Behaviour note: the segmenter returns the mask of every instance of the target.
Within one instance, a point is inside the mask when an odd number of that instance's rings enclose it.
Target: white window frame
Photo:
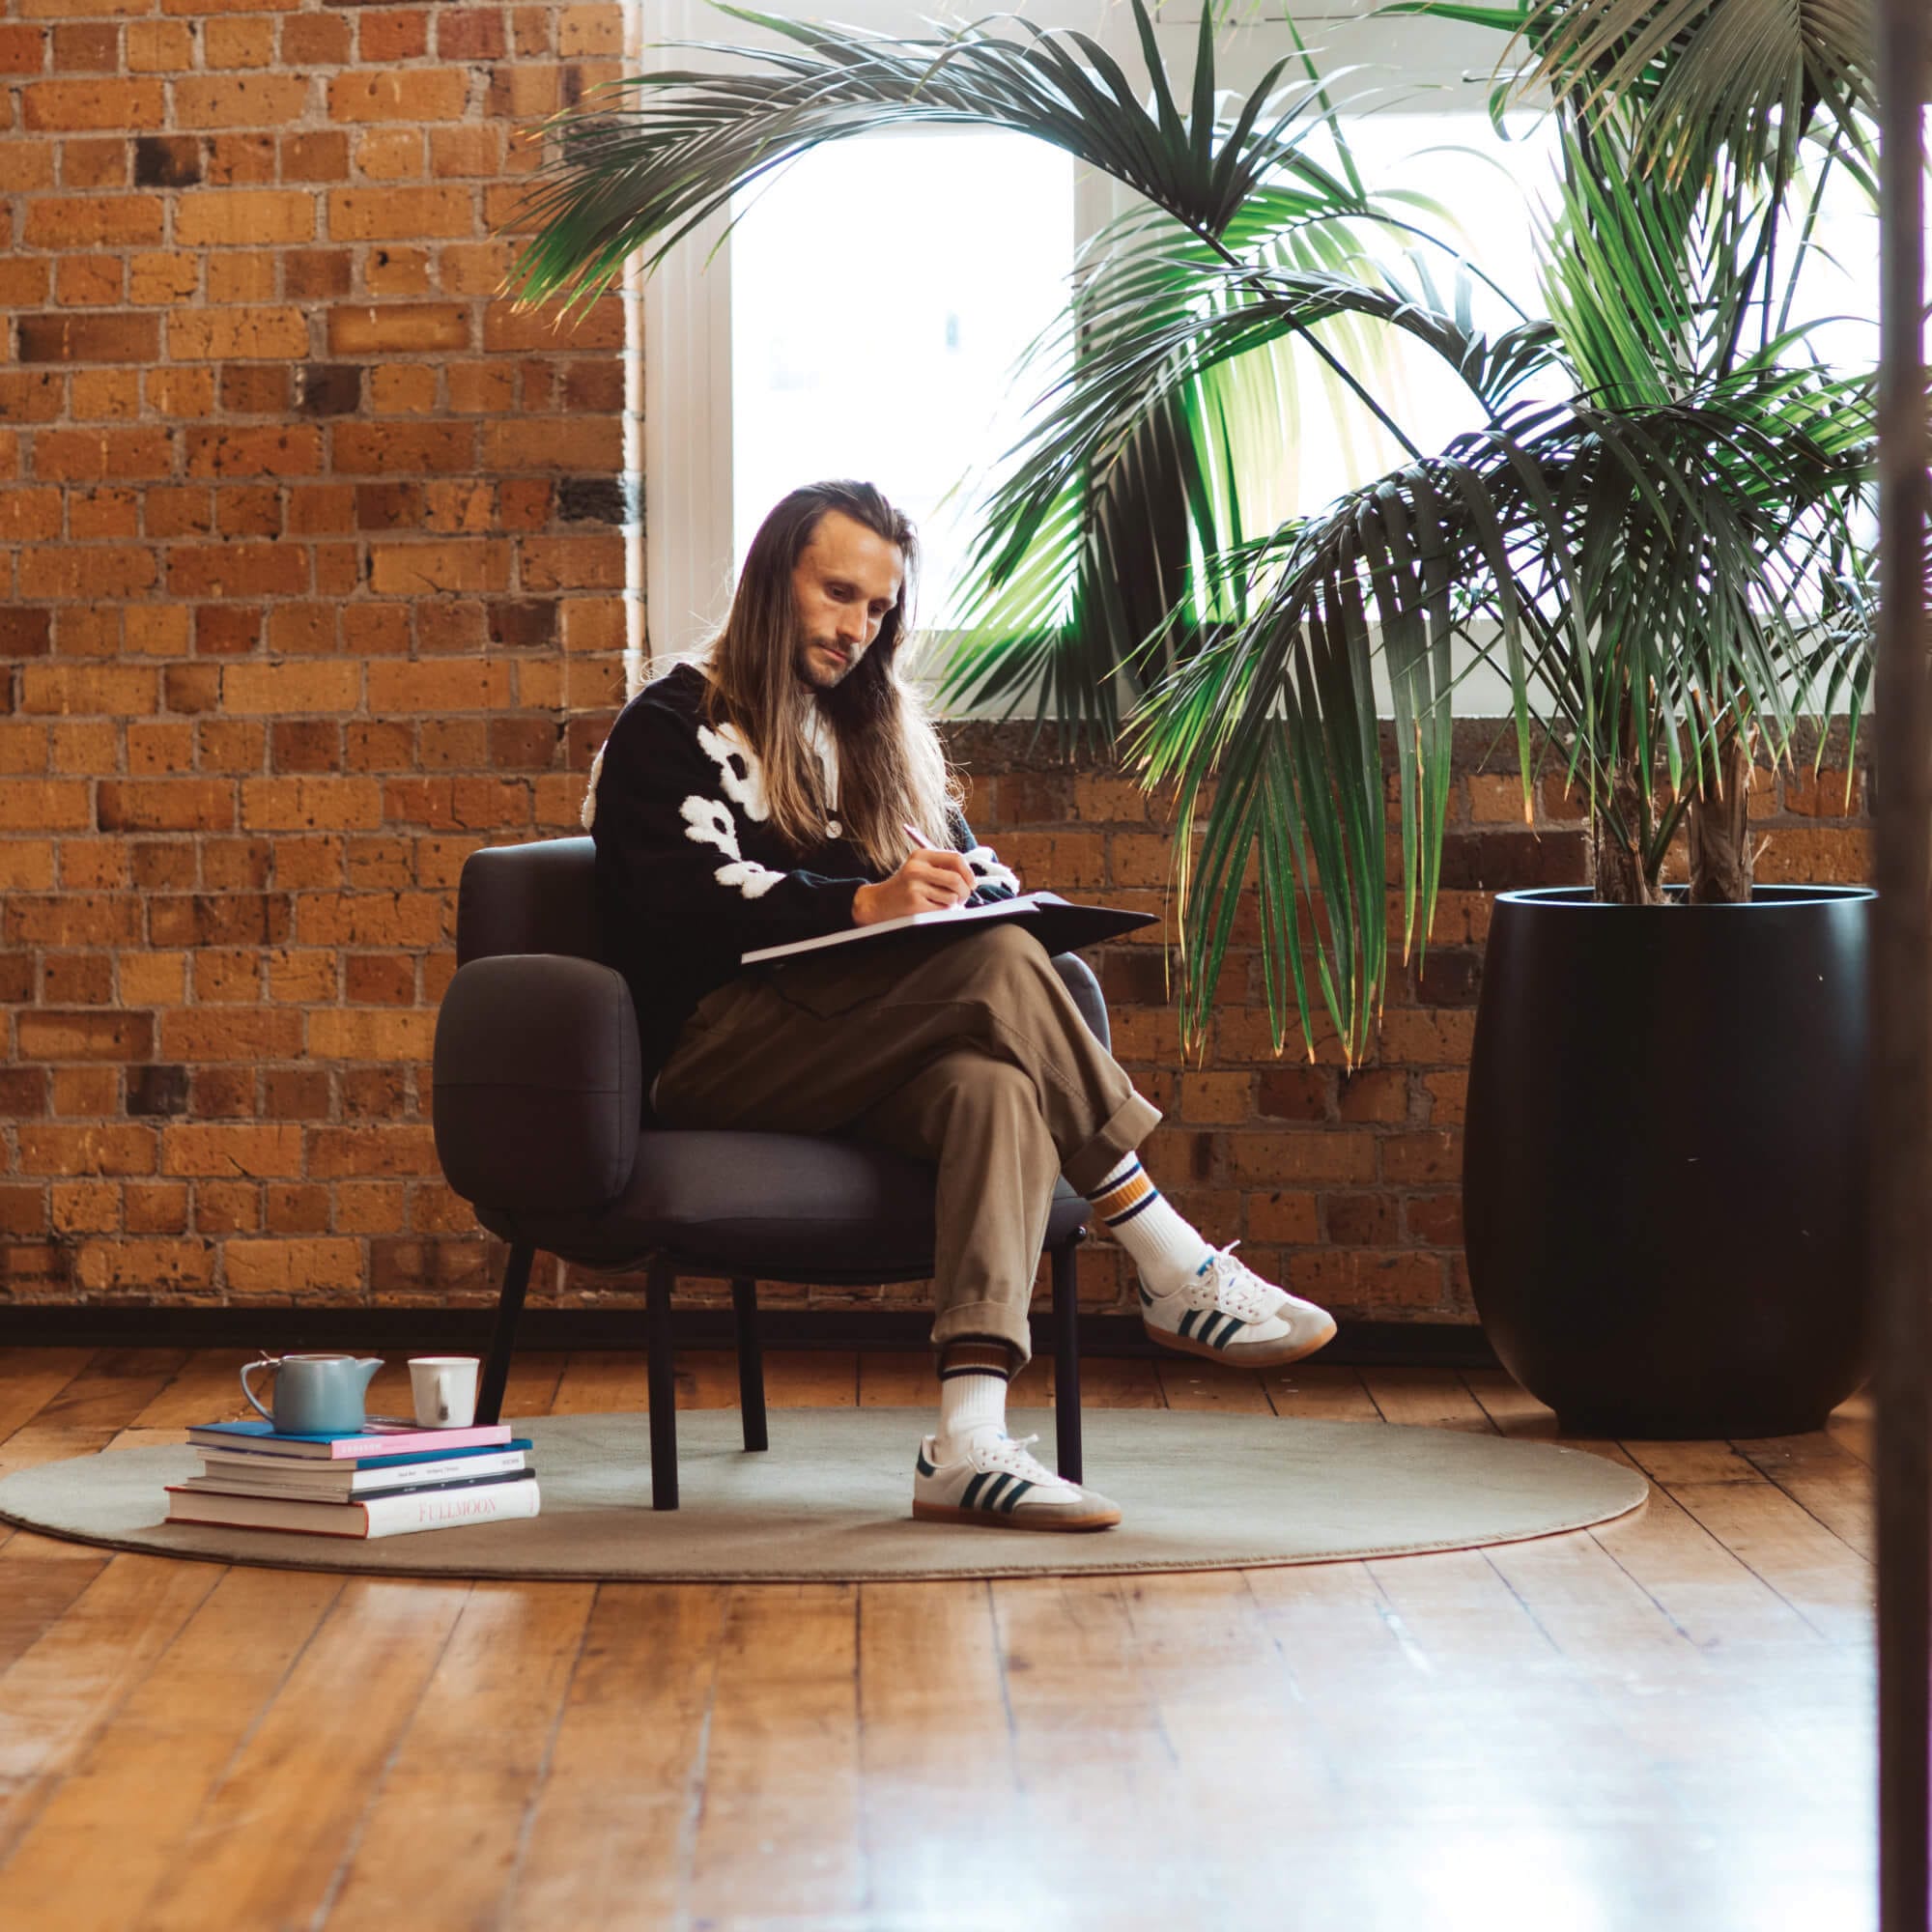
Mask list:
[[[723,622],[733,576],[731,276],[726,219],[720,214],[672,249],[654,275],[627,274],[626,468],[642,478],[643,527],[631,533],[626,671],[631,693],[700,644]],[[1329,0],[1334,12],[1296,20],[1305,37],[1321,36],[1323,72],[1356,60],[1389,70],[1392,44],[1403,52],[1401,74],[1416,83],[1413,98],[1390,97],[1389,108],[1482,107],[1491,66],[1503,49],[1500,36],[1434,19],[1377,20],[1367,17],[1379,0]],[[744,30],[698,0],[626,0],[626,49],[632,72],[701,64],[655,44],[667,41],[726,41]],[[964,21],[982,10],[952,0],[762,0],[765,11],[838,20],[841,25],[918,34],[949,11]],[[1013,0],[1008,11],[1092,33],[1133,76],[1142,71],[1137,33],[1124,0]],[[1251,84],[1289,46],[1275,19],[1217,39],[1217,76],[1226,88]],[[1093,235],[1134,198],[1111,179],[1084,169],[1075,181],[1077,235]],[[1200,15],[1192,4],[1163,9],[1158,32],[1172,71],[1184,82]],[[1507,711],[1507,685],[1497,674],[1479,666],[1463,689],[1495,681]]]

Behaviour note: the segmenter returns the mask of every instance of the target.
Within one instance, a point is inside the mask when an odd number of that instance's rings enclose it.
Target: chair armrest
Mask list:
[[[1098,980],[1089,965],[1078,954],[1067,952],[1052,955],[1052,962],[1079,1009],[1090,1029],[1104,1047],[1111,1048],[1111,1029],[1104,999]]]
[[[641,1057],[635,1010],[627,983],[614,970],[579,958],[547,954],[505,954],[476,959],[459,968],[442,999],[434,1044],[433,1122],[437,1151],[451,1188],[473,1204],[513,1212],[570,1212],[596,1209],[615,1199],[630,1181],[637,1155],[641,1107]]]

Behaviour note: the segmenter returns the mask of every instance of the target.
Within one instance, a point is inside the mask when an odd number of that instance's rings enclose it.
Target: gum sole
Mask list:
[[[1334,1339],[1334,1328],[1319,1341],[1280,1353],[1236,1354],[1170,1331],[1156,1329],[1143,1321],[1145,1332],[1158,1345],[1173,1351],[1188,1353],[1238,1368],[1266,1368],[1284,1366],[1304,1359],[1317,1352]]]
[[[1092,1532],[1115,1526],[1122,1520],[1119,1514],[1077,1520],[1041,1521],[1037,1520],[1019,1520],[1005,1514],[963,1509],[915,1501],[912,1507],[913,1518],[923,1520],[970,1523],[1035,1532]]]

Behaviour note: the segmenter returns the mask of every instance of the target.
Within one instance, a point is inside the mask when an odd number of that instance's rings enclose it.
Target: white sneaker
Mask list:
[[[937,1437],[923,1437],[917,1456],[912,1514],[916,1519],[1043,1531],[1078,1531],[1105,1529],[1121,1522],[1122,1511],[1105,1497],[1057,1477],[1028,1453],[1028,1445],[1040,1439],[1035,1435],[1016,1440],[1009,1436],[982,1436],[970,1444],[961,1460],[941,1465],[937,1461]]]
[[[1240,1366],[1263,1367],[1297,1362],[1324,1346],[1338,1332],[1333,1318],[1324,1310],[1264,1280],[1233,1256],[1237,1240],[1212,1252],[1200,1272],[1171,1293],[1155,1295],[1140,1285],[1144,1324],[1150,1336],[1163,1347]]]

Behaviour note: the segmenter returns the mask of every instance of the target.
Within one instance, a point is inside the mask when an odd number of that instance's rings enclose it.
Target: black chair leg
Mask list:
[[[768,1440],[761,1350],[757,1326],[756,1281],[739,1277],[731,1283],[735,1326],[744,1446],[747,1451],[767,1451]]]
[[[649,1426],[653,1509],[675,1510],[678,1506],[678,1489],[671,1304],[675,1272],[668,1263],[655,1259],[649,1266],[647,1330]]]
[[[1078,1229],[1068,1240],[1052,1251],[1053,1310],[1055,1340],[1055,1400],[1057,1472],[1064,1480],[1077,1484],[1083,1480],[1078,1339],[1077,1273],[1076,1249],[1087,1236],[1085,1228]]]
[[[533,1263],[534,1249],[530,1244],[512,1244],[506,1263],[493,1336],[478,1396],[474,1419],[480,1425],[497,1424],[506,1385],[516,1324],[524,1302]]]

